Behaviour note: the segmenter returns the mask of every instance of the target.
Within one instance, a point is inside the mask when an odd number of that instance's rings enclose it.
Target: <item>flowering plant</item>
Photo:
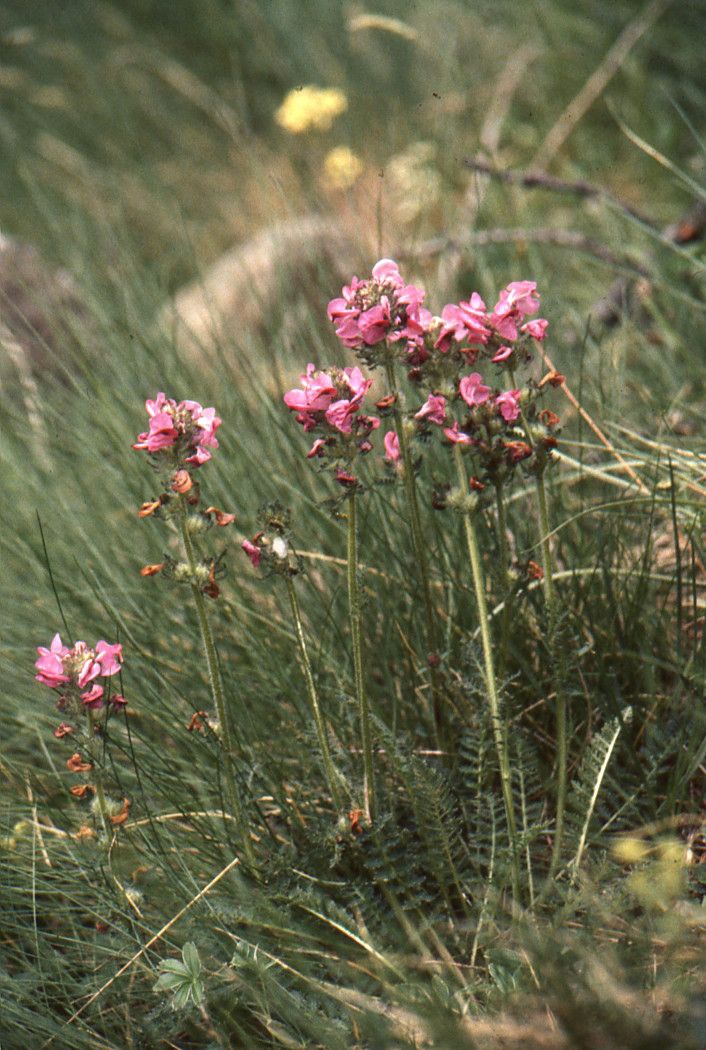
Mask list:
[[[123,658],[121,645],[99,640],[92,649],[83,641],[78,641],[70,648],[63,644],[58,632],[53,638],[48,648],[41,646],[37,648],[38,657],[35,663],[37,681],[59,692],[57,707],[62,711],[68,711],[75,715],[83,708],[99,709],[104,706],[105,687],[98,679],[109,679],[120,672]],[[110,697],[110,703],[117,709],[127,704],[122,694],[115,694]]]

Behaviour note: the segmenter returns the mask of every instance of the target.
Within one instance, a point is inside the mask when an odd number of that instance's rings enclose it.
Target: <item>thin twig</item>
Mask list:
[[[561,390],[572,405],[581,416],[604,447],[610,453],[637,485],[641,492],[645,493],[649,491],[644,482],[613,445],[589,414],[583,407],[564,381],[561,386]],[[553,373],[557,371],[551,359],[542,346],[538,343],[545,366]]]
[[[601,260],[611,266],[622,268],[628,267],[637,276],[650,278],[650,271],[637,261],[617,254],[600,242],[578,231],[547,227],[529,228],[509,228],[500,227],[477,231],[471,230],[462,231],[452,237],[436,237],[409,248],[401,247],[396,253],[399,258],[428,258],[448,251],[459,252],[467,251],[471,247],[483,247],[493,244],[519,243],[526,242],[550,244],[583,252]]]
[[[479,158],[467,158],[464,162],[465,166],[473,170],[486,174],[499,181],[521,186],[528,189],[537,188],[560,193],[568,193],[584,198],[595,198],[604,199],[632,218],[653,229],[658,229],[652,221],[605,188],[583,180],[567,180],[556,177],[543,170],[535,169],[523,171],[500,169]]]

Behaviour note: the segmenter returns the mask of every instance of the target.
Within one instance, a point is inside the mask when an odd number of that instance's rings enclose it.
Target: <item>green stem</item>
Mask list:
[[[554,565],[550,537],[550,529],[544,470],[535,475],[535,485],[539,520],[543,575],[543,587],[547,612],[548,644],[553,669],[561,666],[560,654],[556,650],[556,633],[558,621],[558,613],[554,583]],[[557,872],[561,857],[567,790],[568,764],[567,715],[566,699],[559,675],[555,672],[554,679],[555,688],[557,755],[555,831],[550,869],[550,878]],[[534,451],[535,445],[524,411],[520,412],[528,444]],[[513,389],[516,385],[513,370],[508,370]]]
[[[291,609],[295,625],[301,660],[313,715],[327,782],[336,808],[340,810],[342,806],[342,798],[338,785],[338,775],[331,757],[325,723],[321,710],[306,643],[298,598],[292,577],[287,575],[286,580]]]
[[[512,886],[515,900],[519,905],[520,893],[519,862],[517,852],[517,837],[512,792],[512,785],[506,738],[506,728],[502,719],[494,665],[484,577],[473,516],[469,511],[464,516],[464,526],[477,607],[483,655],[486,690],[490,711],[492,729],[500,771],[502,789],[512,857]],[[466,493],[467,483],[460,446],[456,443],[454,450],[459,484],[462,492]]]
[[[509,574],[510,558],[507,540],[507,524],[503,485],[501,481],[497,481],[495,485],[497,516],[498,542],[500,569],[500,578],[503,595],[503,607],[501,621],[501,647],[500,665],[503,669],[506,663],[509,640],[510,606],[510,579]]]
[[[189,532],[187,507],[183,496],[178,497],[180,531],[187,563],[191,574],[191,588],[196,608],[207,669],[209,685],[221,728],[224,775],[228,803],[242,842],[244,852],[251,869],[256,870],[256,864],[252,845],[244,819],[243,808],[235,776],[234,765],[234,746],[229,714],[226,704],[216,649],[205,606],[204,597],[196,577],[197,561],[191,536]]]
[[[89,707],[87,712],[88,716],[89,738],[89,749],[90,757],[94,767],[94,778],[96,793],[96,797],[101,824],[105,835],[107,844],[110,844],[110,828],[101,767],[97,759],[96,750],[96,729],[97,721],[93,710]]]
[[[347,576],[350,621],[356,696],[359,712],[364,769],[363,789],[365,814],[368,822],[372,822],[374,807],[374,788],[373,757],[368,704],[363,675],[361,616],[361,603],[358,576],[358,545],[356,489],[352,488],[348,497]]]
[[[557,757],[556,810],[555,821],[555,831],[550,872],[550,876],[554,874],[558,868],[561,858],[567,788],[568,768],[567,711],[563,684],[555,674]],[[542,537],[542,556],[545,587],[544,591],[547,609],[549,643],[553,666],[559,670],[561,665],[556,649],[557,615],[556,593],[554,586],[554,566],[549,537],[550,531],[545,484],[543,474],[538,474],[536,480],[537,499]]]
[[[404,487],[412,535],[414,553],[419,570],[426,627],[427,645],[429,654],[433,659],[430,669],[433,714],[437,745],[441,748],[443,717],[443,711],[439,672],[436,664],[438,657],[438,646],[436,624],[431,594],[428,557],[422,529],[415,475],[410,446],[405,429],[399,403],[400,393],[397,385],[393,362],[388,348],[388,356],[386,360],[386,373],[390,395],[394,396],[393,413],[395,429],[398,438],[402,462]]]

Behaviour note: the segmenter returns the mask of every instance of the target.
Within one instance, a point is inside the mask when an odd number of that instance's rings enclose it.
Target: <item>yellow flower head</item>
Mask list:
[[[346,95],[337,88],[320,88],[313,85],[305,85],[288,93],[275,115],[276,122],[287,131],[293,134],[298,134],[309,129],[328,130],[336,117],[346,110],[348,106]]]
[[[345,190],[350,188],[360,176],[363,170],[363,164],[358,156],[347,147],[340,146],[331,150],[324,159],[324,181],[329,188],[337,190]]]

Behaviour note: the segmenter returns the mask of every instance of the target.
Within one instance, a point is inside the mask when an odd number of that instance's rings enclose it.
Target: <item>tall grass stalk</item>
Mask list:
[[[535,476],[535,491],[538,514],[543,575],[543,588],[547,617],[548,646],[552,668],[554,672],[555,705],[556,750],[555,829],[550,868],[550,878],[558,869],[561,857],[566,805],[568,754],[566,699],[558,670],[562,664],[557,648],[558,613],[554,583],[554,561],[552,553],[544,464]],[[529,424],[522,408],[521,417],[528,444],[534,450],[535,444]],[[508,373],[513,389],[516,385],[514,370],[508,368]]]
[[[363,800],[366,819],[370,823],[373,819],[375,794],[372,743],[370,725],[369,707],[364,678],[362,640],[362,615],[360,589],[358,574],[358,536],[356,491],[354,487],[348,496],[347,505],[347,577],[350,624],[356,698],[358,707],[364,772],[363,783]]]
[[[405,429],[399,402],[400,396],[392,358],[393,349],[387,345],[386,373],[389,391],[394,398],[393,413],[395,429],[398,437],[403,470],[403,481],[412,535],[413,547],[421,584],[427,643],[430,670],[433,716],[437,745],[441,748],[443,737],[443,711],[437,659],[438,637],[432,600],[429,573],[429,562],[421,522],[415,472],[409,443]]]
[[[515,903],[520,904],[520,877],[516,827],[507,742],[507,728],[501,714],[494,662],[484,578],[473,513],[467,510],[463,514],[465,536],[470,563],[477,608],[484,664],[484,675],[494,740],[499,767],[511,854],[512,887]],[[454,450],[458,481],[462,494],[467,490],[467,480],[460,446],[456,443]]]
[[[318,739],[326,780],[335,806],[340,811],[343,801],[339,785],[339,777],[331,756],[327,735],[327,729],[320,706],[317,689],[314,680],[303,627],[300,605],[292,577],[287,574],[286,581],[291,610],[295,625],[301,661]]]
[[[191,575],[191,589],[196,608],[211,693],[221,728],[223,764],[227,801],[234,819],[248,865],[254,872],[258,869],[247,826],[234,768],[234,742],[229,710],[225,698],[223,684],[218,663],[218,657],[205,605],[204,597],[196,578],[197,564],[192,540],[188,526],[188,508],[184,495],[178,495],[178,513],[180,532],[186,559]]]

